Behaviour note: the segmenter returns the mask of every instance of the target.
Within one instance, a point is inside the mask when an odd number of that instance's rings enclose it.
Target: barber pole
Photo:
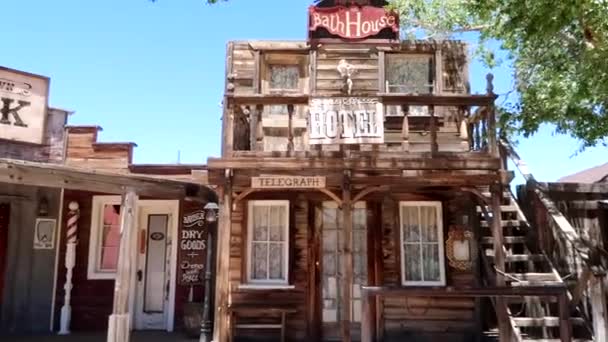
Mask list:
[[[69,329],[71,317],[71,308],[70,304],[71,296],[71,291],[73,286],[72,281],[72,272],[75,265],[75,256],[77,240],[77,225],[80,214],[78,202],[69,202],[68,208],[69,210],[67,224],[67,244],[65,261],[66,273],[66,281],[64,287],[65,292],[64,303],[61,310],[60,327],[59,335],[65,335],[70,333]]]

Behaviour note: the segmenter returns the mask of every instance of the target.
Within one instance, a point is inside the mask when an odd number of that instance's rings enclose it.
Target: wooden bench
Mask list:
[[[280,342],[286,342],[286,315],[294,313],[298,311],[294,309],[282,306],[270,306],[267,304],[261,303],[259,304],[240,304],[228,306],[228,312],[230,316],[230,326],[229,341],[232,342],[234,338],[237,329],[258,329],[262,330],[271,329],[275,329],[280,330]],[[276,316],[279,320],[278,322],[273,324],[261,323],[253,323],[239,324],[237,321],[238,315],[244,315],[242,314],[253,316],[269,315]]]

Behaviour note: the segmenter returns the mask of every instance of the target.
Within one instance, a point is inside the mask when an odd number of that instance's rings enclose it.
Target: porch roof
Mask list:
[[[217,201],[216,195],[212,189],[204,185],[185,180],[167,179],[138,174],[138,175],[100,171],[58,164],[42,163],[4,158],[0,158],[0,182],[15,184],[60,188],[116,194],[123,194],[129,189],[133,189],[138,195],[165,198],[197,198],[202,201]]]

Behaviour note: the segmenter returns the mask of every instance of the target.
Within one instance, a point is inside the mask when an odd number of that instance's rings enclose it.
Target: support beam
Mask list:
[[[590,300],[592,307],[592,313],[594,336],[596,342],[608,342],[608,316],[606,283],[606,275],[602,276],[596,276],[591,281],[589,290]]]
[[[222,195],[220,198],[220,208],[219,219],[216,233],[217,238],[216,263],[216,277],[215,306],[216,304],[214,323],[213,341],[218,342],[227,342],[230,325],[234,322],[228,322],[229,318],[228,310],[229,286],[229,266],[230,248],[231,226],[232,196],[232,177],[231,170],[227,169],[225,172],[225,183],[222,190]]]
[[[343,342],[351,342],[351,318],[353,271],[352,240],[352,208],[351,195],[350,172],[346,170],[344,174],[342,201],[343,227],[342,255],[343,259],[342,267],[342,276],[341,311],[341,332]]]
[[[501,201],[503,193],[503,188],[499,185],[494,185],[491,187],[492,203],[492,233],[494,241],[494,264],[496,269],[501,272],[496,272],[496,287],[505,287],[505,278],[501,275],[505,273],[505,260],[503,248],[503,232],[501,220]],[[511,335],[511,327],[509,323],[509,319],[507,313],[507,307],[504,298],[498,297],[496,300],[496,310],[499,326],[500,341],[510,341]]]
[[[114,294],[113,311],[109,318],[107,342],[129,342],[130,338],[131,316],[129,310],[131,284],[135,261],[135,253],[137,250],[136,217],[137,195],[133,189],[129,188],[123,198],[121,209],[120,243],[117,270],[115,282]]]

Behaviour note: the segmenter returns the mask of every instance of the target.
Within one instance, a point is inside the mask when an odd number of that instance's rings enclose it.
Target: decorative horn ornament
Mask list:
[[[344,82],[342,91],[347,93],[348,95],[352,95],[352,89],[353,83],[352,78],[356,72],[356,67],[348,62],[344,59],[341,59],[337,66],[337,70],[340,74]]]

